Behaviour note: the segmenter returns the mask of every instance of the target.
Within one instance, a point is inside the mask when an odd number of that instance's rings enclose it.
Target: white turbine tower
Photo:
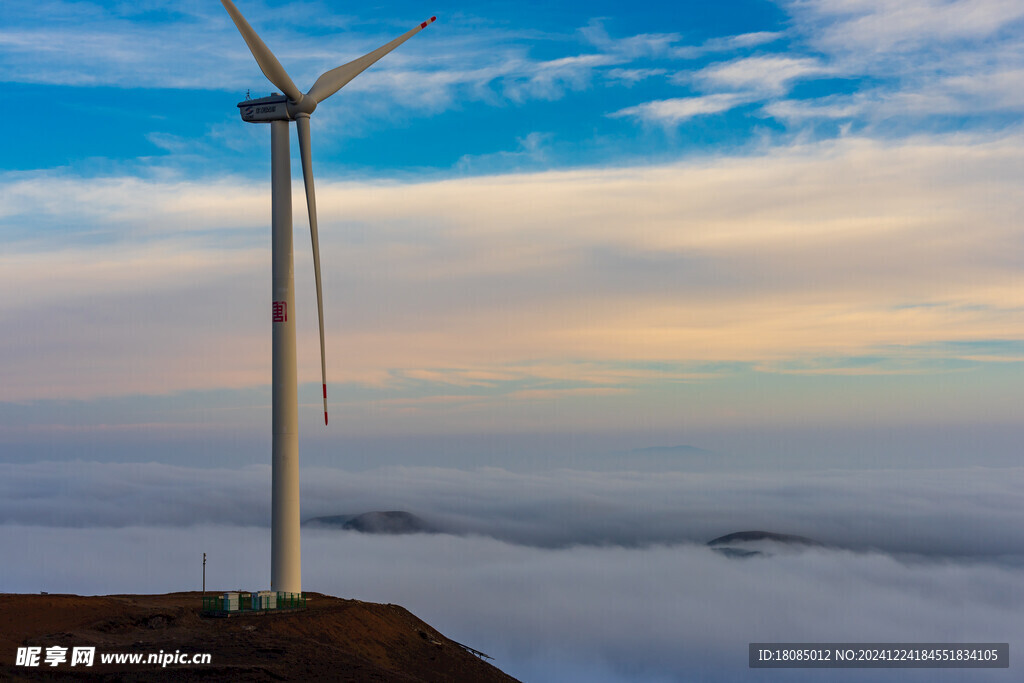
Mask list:
[[[271,591],[301,593],[301,568],[296,351],[294,304],[291,185],[288,121],[296,122],[311,235],[319,324],[325,425],[327,421],[326,372],[322,295],[314,185],[312,172],[309,118],[318,105],[374,63],[434,21],[433,17],[383,46],[357,59],[322,74],[305,95],[298,89],[277,59],[230,0],[221,0],[266,77],[284,93],[238,103],[242,119],[254,123],[271,123],[272,203],[272,392],[272,534]]]

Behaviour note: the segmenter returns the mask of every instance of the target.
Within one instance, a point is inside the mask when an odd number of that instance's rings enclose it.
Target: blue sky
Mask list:
[[[939,1],[808,0],[803,2],[476,4],[241,2],[240,8],[300,86],[436,14],[439,20],[322,105],[313,117],[334,435],[316,431],[319,373],[301,184],[296,185],[296,259],[303,436],[314,459],[349,439],[396,439],[392,455],[423,439],[493,435],[626,448],[689,442],[728,449],[776,439],[730,436],[766,430],[931,433],[956,426],[959,439],[917,437],[919,453],[972,442],[993,457],[1005,455],[1020,416],[1018,397],[1024,358],[1022,266],[1024,7],[1003,0]],[[1,306],[0,436],[5,457],[128,457],[144,449],[174,461],[187,433],[224,458],[248,459],[269,414],[269,339],[264,318],[269,276],[269,131],[240,121],[235,103],[272,91],[218,2],[12,2],[0,8],[0,68],[12,116],[0,170],[0,277],[9,296]]]

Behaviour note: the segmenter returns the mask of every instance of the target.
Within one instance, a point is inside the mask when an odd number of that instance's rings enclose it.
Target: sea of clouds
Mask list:
[[[1010,642],[1011,657],[1024,638],[1024,536],[1018,523],[1024,510],[1024,468],[969,468],[934,471],[832,471],[747,474],[552,471],[521,475],[498,469],[465,470],[403,467],[356,473],[329,469],[304,470],[303,517],[395,509],[410,511],[454,533],[378,536],[327,528],[303,529],[303,573],[305,590],[405,606],[450,637],[492,655],[500,668],[525,681],[827,680],[935,680],[938,672],[925,670],[755,671],[746,667],[749,642]],[[195,590],[200,586],[202,552],[208,553],[207,581],[212,590],[265,588],[269,581],[269,468],[202,470],[156,464],[40,463],[0,466],[0,590],[7,592],[69,592],[93,594]],[[807,535],[829,546],[747,559],[730,559],[704,545],[712,537],[746,528]],[[942,671],[941,680],[1015,680],[1012,669]]]

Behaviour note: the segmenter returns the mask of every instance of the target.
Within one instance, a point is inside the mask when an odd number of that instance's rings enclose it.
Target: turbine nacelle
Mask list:
[[[298,104],[285,95],[274,93],[269,96],[261,98],[246,100],[237,104],[240,111],[241,118],[245,121],[253,123],[268,123],[274,121],[293,121],[301,117],[308,117],[316,108],[317,102],[310,97],[304,97]]]

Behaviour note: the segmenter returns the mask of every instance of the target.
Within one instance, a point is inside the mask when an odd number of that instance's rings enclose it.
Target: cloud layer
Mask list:
[[[483,535],[507,542],[544,548],[595,546],[645,547],[658,544],[701,543],[734,531],[758,529],[805,536],[836,547],[934,556],[983,558],[1021,563],[1024,538],[1017,521],[1024,512],[1019,490],[1024,472],[1018,468],[919,470],[687,472],[684,454],[674,471],[586,471],[562,469],[519,474],[498,468],[467,470],[423,467],[396,467],[357,472],[317,468],[304,470],[303,518],[387,510],[407,510],[456,535]],[[195,469],[150,463],[64,463],[2,464],[0,523],[77,527],[121,527],[135,525],[185,526],[220,523],[248,526],[269,523],[269,468]]]
[[[671,165],[579,170],[404,183],[319,182],[329,379],[352,390],[345,410],[368,410],[363,390],[375,390],[373,410],[443,412],[457,421],[461,410],[508,408],[506,430],[536,417],[516,407],[541,407],[553,399],[590,411],[594,401],[658,413],[655,394],[689,382],[726,391],[721,381],[744,376],[920,376],[955,388],[952,394],[905,386],[904,409],[1001,415],[1009,408],[992,376],[1014,370],[1022,356],[1018,187],[1024,180],[1024,145],[1018,135],[991,139],[944,135],[887,144],[860,138],[803,145],[751,156],[699,158]],[[12,402],[264,387],[269,373],[266,332],[269,200],[255,183],[230,178],[211,182],[113,177],[94,180],[33,172],[0,179],[6,249],[0,260],[0,285],[13,294],[0,302],[0,321],[20,334],[4,339],[0,400]],[[313,291],[303,237],[296,237],[300,380],[317,381],[316,327],[304,294]],[[39,219],[66,233],[59,251],[31,228]],[[728,400],[742,406],[751,396],[734,393]]]
[[[347,114],[324,114],[337,136],[356,136],[379,117],[402,119],[403,112],[436,113],[475,104],[494,108],[553,101],[592,91],[610,93],[606,107],[586,118],[610,114],[674,128],[748,104],[745,128],[769,117],[788,134],[835,136],[837,123],[874,133],[902,135],[922,127],[940,130],[1008,123],[1024,106],[1014,87],[1024,66],[1020,46],[1022,11],[1012,0],[909,0],[903,3],[780,0],[776,11],[762,10],[758,30],[734,33],[742,23],[710,12],[697,29],[658,3],[599,20],[571,4],[561,16],[538,12],[512,19],[504,6],[483,4],[473,13],[452,7],[429,39],[413,41],[348,87],[353,106]],[[226,15],[215,4],[151,2],[143,6],[114,3],[23,2],[8,2],[0,14],[0,65],[14,82],[65,86],[243,90],[262,82]],[[243,10],[301,86],[326,70],[377,47],[425,17],[388,22],[355,15],[333,15],[311,5],[274,7],[250,1]],[[641,82],[650,86],[637,96],[615,90]],[[635,33],[623,32],[622,24],[649,28]],[[154,139],[172,143],[175,136],[157,134]]]
[[[690,680],[731,681],[753,679],[746,660],[748,642],[1010,642],[1011,652],[1024,641],[1020,620],[1024,543],[1019,524],[1024,469],[841,471],[773,473],[589,472],[561,470],[521,475],[497,469],[391,468],[362,473],[306,469],[303,496],[304,515],[406,508],[463,534],[376,536],[323,528],[303,529],[303,588],[346,597],[402,604],[451,637],[490,654],[501,668],[524,680],[663,681]],[[40,463],[0,468],[0,545],[11,550],[0,564],[0,591],[98,594],[198,590],[202,553],[208,552],[207,581],[213,590],[266,588],[269,563],[269,469],[190,469],[156,464]],[[801,534],[836,545],[743,560],[728,559],[702,544],[720,533],[754,528]],[[843,671],[843,680],[928,681],[931,671]],[[958,671],[957,680],[1013,680],[1012,670]],[[775,671],[772,680],[806,680],[801,671]]]
[[[1010,642],[1011,654],[1024,638],[1019,619],[1021,570],[966,562],[901,562],[882,554],[822,550],[736,562],[695,544],[634,550],[595,547],[549,550],[510,545],[491,539],[442,536],[370,537],[350,532],[308,531],[304,537],[304,589],[366,600],[402,604],[450,637],[490,654],[501,668],[523,680],[625,682],[758,680],[747,667],[748,642]],[[77,530],[1,525],[0,544],[20,551],[4,563],[3,590],[95,593],[156,592],[199,589],[202,552],[208,552],[207,582],[213,589],[266,587],[270,536],[265,529],[205,526],[185,530],[147,527]],[[935,671],[864,670],[829,672],[830,679],[882,681],[931,680]],[[1016,676],[1013,670],[957,671],[957,681],[1010,681]],[[772,680],[807,680],[806,671],[773,671]]]

